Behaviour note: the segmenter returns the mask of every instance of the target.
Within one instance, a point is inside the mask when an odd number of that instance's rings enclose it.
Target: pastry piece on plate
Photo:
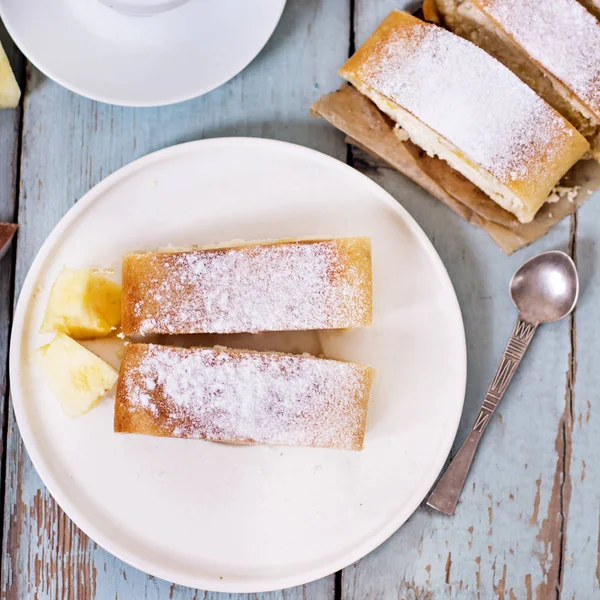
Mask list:
[[[361,450],[363,443],[369,393],[374,370],[364,365],[308,356],[218,348],[186,348],[132,343],[126,345],[118,381],[114,417],[114,432],[137,433],[166,437],[191,438],[230,443],[320,447]]]
[[[0,109],[17,107],[19,102],[21,93],[6,54],[1,44],[0,45]]]
[[[72,417],[83,415],[95,407],[107,391],[113,387],[117,380],[117,371],[86,348],[60,331],[50,343],[35,350],[34,358],[43,373],[65,412]]]
[[[100,272],[89,269],[72,269],[64,268],[59,274],[52,287],[40,332],[50,332],[59,331],[78,339],[87,339],[107,336],[119,325],[121,317],[121,287],[108,279]]]
[[[406,13],[394,10],[340,70],[340,74],[397,123],[397,133],[419,146],[430,155],[439,157],[481,189],[493,200],[524,223],[531,221],[554,187],[570,167],[587,152],[589,145],[573,126],[537,95],[506,67],[472,43],[438,26],[424,22]]]
[[[576,0],[434,0],[444,23],[456,33],[472,41],[500,60],[579,129],[591,144],[591,155],[600,161],[600,22]]]
[[[126,335],[216,333],[352,328],[370,325],[372,309],[371,286],[371,245],[368,237],[315,240],[288,240],[241,244],[223,247],[128,254],[123,261],[123,331]]]

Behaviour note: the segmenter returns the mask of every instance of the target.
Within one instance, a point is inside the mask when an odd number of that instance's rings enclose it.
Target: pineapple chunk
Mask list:
[[[105,393],[113,387],[117,380],[117,371],[86,348],[59,331],[50,343],[37,349],[34,353],[35,360],[49,382],[50,387],[60,402],[62,407],[67,414],[72,417],[83,415],[95,407]]]
[[[0,109],[7,108],[14,108],[18,106],[21,93],[5,52],[1,44],[0,45]]]
[[[65,268],[61,271],[52,288],[41,328],[42,333],[57,331],[64,333],[78,339],[84,339],[104,337],[119,325],[121,317],[121,287],[95,271],[86,269],[74,270]]]

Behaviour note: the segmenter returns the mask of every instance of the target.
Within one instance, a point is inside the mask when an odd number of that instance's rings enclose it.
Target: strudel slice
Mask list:
[[[123,260],[122,312],[122,328],[125,335],[219,333],[355,328],[370,325],[372,310],[371,244],[369,238],[343,238],[314,240],[288,240],[241,244],[236,246],[129,254]]]
[[[398,124],[397,132],[417,145],[430,155],[439,157],[477,186],[493,200],[524,223],[530,222],[566,171],[589,150],[589,146],[584,137],[565,119],[500,62],[473,44],[436,25],[425,23],[407,13],[393,11],[340,70],[340,74]]]
[[[230,443],[299,446],[361,450],[363,443],[369,393],[373,372],[370,367],[355,363],[317,358],[306,355],[292,355],[221,348],[187,348],[131,343],[126,346],[118,380],[114,416],[114,432],[137,433],[166,437],[191,438]]]

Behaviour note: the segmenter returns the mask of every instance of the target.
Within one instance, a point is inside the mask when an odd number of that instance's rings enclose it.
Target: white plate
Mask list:
[[[217,591],[256,592],[297,585],[327,575],[359,559],[389,537],[419,505],[441,469],[455,435],[462,409],[466,375],[466,346],[460,310],[450,280],[436,252],[418,225],[392,197],[365,176],[331,157],[294,145],[265,140],[228,138],[189,143],[154,153],[121,169],[96,186],[66,214],[45,243],[26,278],[15,315],[10,361],[13,404],[20,429],[33,463],[52,494],[71,519],[96,542],[125,561],[156,576],[185,585]],[[364,451],[360,452],[295,448],[244,447],[112,433],[112,396],[83,418],[68,420],[31,362],[31,352],[46,340],[38,331],[50,286],[61,267],[104,266],[119,269],[122,254],[133,249],[153,249],[169,244],[203,244],[226,240],[282,238],[310,235],[371,236],[373,245],[374,325],[368,329],[320,335],[325,355],[370,363],[377,371],[370,403]],[[301,349],[316,342],[309,334],[287,337],[276,343],[269,335],[255,338],[255,347],[276,345],[294,339]]]
[[[12,38],[26,57],[45,74],[70,90],[93,99],[115,104],[134,106],[158,106],[186,100],[203,94],[221,85],[245,68],[267,42],[279,20],[286,0],[191,0],[171,10],[152,16],[133,16],[124,14],[96,0],[0,0],[0,15]]]

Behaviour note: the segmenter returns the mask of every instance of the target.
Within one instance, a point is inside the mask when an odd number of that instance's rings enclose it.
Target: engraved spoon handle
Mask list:
[[[476,450],[483,434],[497,406],[508,386],[537,328],[537,324],[530,323],[519,315],[516,323],[496,371],[483,401],[476,419],[466,439],[431,493],[427,500],[427,505],[447,515],[453,514],[472,462]]]

